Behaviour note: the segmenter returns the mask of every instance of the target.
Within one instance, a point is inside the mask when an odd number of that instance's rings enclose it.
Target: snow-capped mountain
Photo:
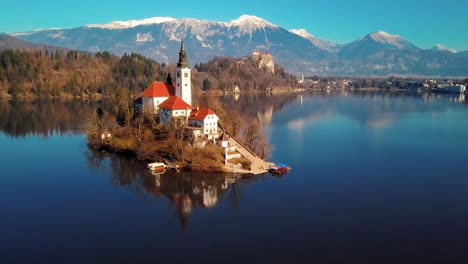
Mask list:
[[[239,27],[240,30],[244,32],[249,32],[249,33],[255,30],[263,29],[267,27],[271,28],[275,28],[279,27],[261,18],[255,16],[247,15],[243,15],[239,17],[239,18],[226,23],[229,27]]]
[[[370,40],[395,47],[398,49],[413,49],[417,48],[415,45],[404,39],[401,36],[397,35],[393,35],[383,31],[377,31],[365,36],[365,37],[361,38],[361,40]]]
[[[117,55],[134,52],[142,54],[160,62],[171,63],[177,61],[180,40],[184,38],[190,64],[205,62],[216,56],[230,56],[241,57],[251,55],[254,50],[269,52],[274,56],[276,62],[280,64],[288,71],[299,74],[338,75],[379,75],[402,74],[437,75],[443,74],[452,75],[468,75],[468,59],[465,53],[436,52],[429,50],[423,50],[398,35],[392,35],[382,31],[374,32],[347,44],[338,44],[322,40],[304,30],[288,30],[256,16],[243,15],[239,18],[226,22],[211,21],[189,18],[177,19],[169,17],[158,17],[139,20],[117,21],[106,24],[93,24],[71,29],[55,29],[18,33],[14,36],[27,41],[93,52],[106,50]]]
[[[317,47],[330,52],[336,52],[339,50],[340,46],[336,43],[335,43],[328,41],[323,40],[317,37],[316,37],[304,29],[292,29],[288,31],[290,32],[297,35],[302,37],[308,40],[314,45]]]
[[[448,48],[440,44],[436,44],[435,46],[430,49],[433,51],[447,51],[452,53],[456,53],[456,50]]]
[[[117,21],[111,22],[107,24],[94,24],[86,25],[86,27],[93,28],[114,29],[121,29],[132,28],[137,26],[144,25],[158,24],[170,21],[173,21],[177,19],[170,17],[153,17],[151,18],[150,18],[139,20]]]
[[[316,37],[304,29],[290,29],[289,31],[304,38],[311,40],[313,40],[317,39]]]
[[[405,74],[414,74],[432,76],[465,76],[468,72],[468,66],[465,65],[467,58],[447,52],[436,52],[429,50],[425,50],[418,47],[402,37],[397,35],[393,35],[382,31],[378,31],[369,34],[350,43],[343,46],[338,55],[343,63],[343,67],[340,71],[356,72],[360,73],[365,72],[369,74],[380,75]],[[349,67],[346,65],[353,65]]]
[[[154,18],[142,20],[120,21],[102,25],[91,25],[70,29],[57,29],[48,31],[21,33],[16,36],[29,41],[39,43],[50,43],[75,49],[95,52],[107,50],[118,55],[125,53],[137,52],[161,62],[169,63],[177,60],[180,39],[185,38],[185,46],[188,52],[189,63],[193,64],[210,60],[215,56],[234,56],[239,57],[251,55],[254,50],[266,51],[272,53],[276,60],[286,68],[292,71],[302,68],[305,63],[314,68],[319,68],[315,62],[327,57],[329,52],[313,45],[307,40],[259,17],[247,15],[242,16],[229,22],[222,22],[185,18],[181,19],[161,18]]]
[[[396,50],[403,50],[420,49],[410,42],[398,35],[394,35],[387,33],[383,31],[376,31],[343,46],[339,53],[339,57],[347,59],[355,59],[364,58],[369,56],[373,56],[377,53],[385,51]]]

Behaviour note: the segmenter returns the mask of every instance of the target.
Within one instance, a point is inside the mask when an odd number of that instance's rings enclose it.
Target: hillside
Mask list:
[[[5,49],[0,52],[0,97],[73,97],[112,96],[127,90],[131,93],[137,95],[154,81],[164,81],[168,73],[175,72],[175,64],[162,64],[134,53],[130,54],[125,54],[120,58],[107,52],[100,52],[93,54],[71,50],[67,51],[60,50],[52,51],[45,49],[19,50]],[[295,84],[295,77],[288,74],[278,65],[274,65],[273,58],[269,55],[265,61],[256,57],[244,58],[226,58],[218,57],[207,63],[195,65],[192,76],[193,88],[196,90],[231,89],[235,86],[245,89],[262,90],[271,86],[290,86]]]
[[[220,89],[232,91],[236,86],[243,90],[259,90],[263,91],[267,88],[274,87],[293,87],[297,82],[295,76],[286,73],[280,65],[275,64],[271,55],[267,54],[266,59],[261,59],[255,55],[248,57],[241,58],[225,57],[217,57],[206,63],[200,63],[195,66],[196,72],[194,75],[194,85],[201,88],[204,91],[215,89]]]
[[[0,96],[25,97],[87,97],[97,95],[114,95],[120,89],[138,92],[155,79],[161,80],[166,74],[166,69],[160,64],[137,54],[124,55],[120,58],[105,52],[94,54],[70,50],[71,51],[50,51],[46,49],[20,50],[6,49],[0,52]]]

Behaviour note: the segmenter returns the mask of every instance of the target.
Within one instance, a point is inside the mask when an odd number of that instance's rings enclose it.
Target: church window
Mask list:
[[[180,77],[180,73],[181,72],[177,71],[177,77]]]
[[[188,73],[186,73],[188,72],[184,73],[184,77],[187,78],[188,78]]]

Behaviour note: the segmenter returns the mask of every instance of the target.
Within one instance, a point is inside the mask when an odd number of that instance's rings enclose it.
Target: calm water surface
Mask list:
[[[144,164],[131,159],[105,153],[94,153],[88,150],[82,129],[85,116],[94,113],[100,103],[78,102],[46,102],[27,104],[0,102],[0,263],[296,263],[468,263],[468,107],[463,98],[386,94],[369,94],[295,95],[291,96],[223,98],[227,103],[245,105],[246,114],[256,114],[263,124],[264,131],[274,148],[271,160],[290,163],[292,171],[283,177],[265,175],[236,181],[222,175],[170,173],[155,176],[147,172]]]

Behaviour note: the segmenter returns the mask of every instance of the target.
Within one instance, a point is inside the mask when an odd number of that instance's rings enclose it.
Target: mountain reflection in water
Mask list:
[[[307,94],[290,94],[268,95],[261,94],[251,95],[237,95],[238,101],[234,95],[220,96],[208,96],[199,98],[198,102],[202,105],[214,105],[225,108],[229,111],[236,108],[245,116],[257,117],[264,126],[272,122],[273,114],[279,111],[292,102],[301,98],[315,98],[313,107],[307,109],[299,108],[292,113],[294,117],[292,121],[287,117],[275,116],[279,123],[283,118],[292,123],[293,128],[308,119],[317,119],[324,115],[329,115],[336,112],[349,116],[353,119],[378,126],[394,118],[393,112],[408,111],[430,111],[434,110],[434,105],[426,105],[427,102],[440,102],[438,107],[447,109],[446,102],[455,103],[467,103],[467,98],[462,94],[434,94],[430,93],[414,94],[408,94],[403,92],[393,93],[378,91],[317,91]],[[111,100],[38,100],[36,101],[0,101],[0,130],[6,134],[15,137],[23,137],[29,134],[38,134],[46,137],[54,133],[62,134],[67,133],[79,134],[84,132],[85,124],[87,117],[94,115],[99,107],[108,112],[114,104]],[[374,101],[357,107],[343,98],[348,96],[360,97]],[[416,107],[412,107],[398,100],[391,100],[398,97],[414,97],[420,105]],[[344,100],[329,100],[334,97]],[[308,104],[306,99],[303,104]]]
[[[275,115],[275,122],[278,124],[286,123],[292,128],[296,127],[299,128],[307,123],[317,121],[326,117],[338,115],[344,116],[359,123],[365,124],[372,127],[381,127],[393,122],[408,113],[427,112],[444,112],[451,108],[446,102],[455,103],[466,103],[465,95],[461,94],[452,95],[448,94],[433,94],[429,93],[419,94],[408,94],[403,92],[397,93],[371,92],[356,92],[336,91],[329,94],[322,92],[317,92],[303,100],[300,107],[296,107]],[[259,120],[265,120],[264,124],[270,123],[272,118],[273,113],[277,112],[282,109],[273,109],[263,112],[259,112]],[[366,102],[359,104],[356,101]],[[404,100],[394,100],[399,98]],[[408,104],[409,99],[412,103]],[[350,100],[351,96],[354,100]]]

